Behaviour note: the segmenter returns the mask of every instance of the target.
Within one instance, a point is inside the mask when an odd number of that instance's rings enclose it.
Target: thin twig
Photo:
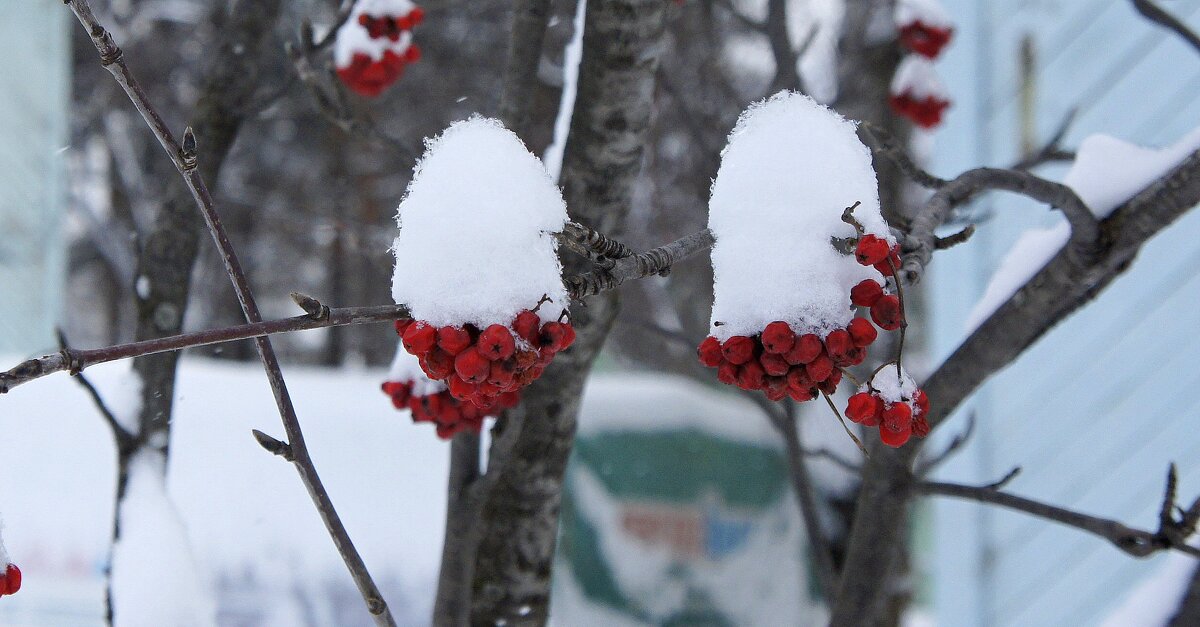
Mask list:
[[[1200,53],[1200,36],[1177,18],[1167,12],[1150,0],[1132,0],[1135,9],[1146,18],[1173,31]]]
[[[196,140],[188,128],[182,146],[178,144],[122,59],[122,53],[110,34],[97,21],[87,0],[66,0],[70,7],[91,38],[100,55],[101,64],[112,74],[141,114],[177,168],[203,216],[221,256],[248,323],[259,323],[261,319],[256,302],[237,257],[220,221],[207,186],[197,170]],[[279,364],[270,341],[265,337],[257,337],[255,341],[275,397],[294,458],[293,462],[317,509],[377,625],[394,626],[395,620],[342,523],[308,453],[301,428],[285,384]]]
[[[939,189],[947,185],[950,181],[936,176],[917,166],[905,149],[899,145],[895,138],[883,128],[869,122],[860,122],[859,128],[864,139],[875,155],[884,157],[896,164],[903,174],[917,184],[928,189]]]
[[[1029,170],[1048,162],[1057,161],[1067,161],[1075,159],[1075,154],[1062,148],[1061,144],[1077,115],[1078,109],[1073,107],[1065,114],[1063,119],[1049,140],[1039,149],[1026,156],[1010,168],[1016,170]]]
[[[406,318],[410,315],[406,307],[398,305],[329,309],[326,317],[316,319],[310,315],[233,326],[110,346],[96,349],[65,349],[53,354],[25,361],[5,372],[0,372],[0,393],[5,393],[19,385],[56,372],[69,371],[77,373],[88,367],[107,362],[153,354],[267,336],[282,333],[329,327],[387,322]]]
[[[967,417],[967,424],[963,431],[955,435],[942,451],[929,457],[919,464],[915,472],[916,476],[924,476],[943,463],[968,442],[974,433],[977,422],[976,414],[973,410]]]
[[[137,447],[138,437],[122,426],[97,389],[83,373],[78,371],[72,376],[86,391],[108,426],[112,432],[119,454],[131,451]],[[56,329],[56,334],[61,350],[66,351],[70,350],[66,337],[62,329]]]
[[[822,392],[822,395],[847,434],[863,454],[866,458],[870,459],[870,455],[862,442],[849,428],[837,407],[829,395]]]
[[[1126,553],[1136,557],[1145,557],[1161,551],[1173,549],[1200,559],[1200,549],[1189,545],[1186,541],[1196,532],[1195,520],[1186,516],[1175,517],[1174,485],[1172,472],[1165,491],[1158,531],[1154,532],[1131,528],[1117,521],[1093,516],[1000,491],[994,485],[974,486],[932,481],[918,482],[915,487],[920,494],[956,497],[1009,508],[1082,530],[1105,539]],[[1192,507],[1200,510],[1200,500]]]
[[[949,236],[943,237],[936,237],[934,241],[934,248],[937,250],[945,250],[966,242],[973,236],[976,231],[976,226],[973,224],[969,224],[961,230]]]

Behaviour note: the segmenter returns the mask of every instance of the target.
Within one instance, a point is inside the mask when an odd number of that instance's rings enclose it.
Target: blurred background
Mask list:
[[[564,504],[551,613],[559,625],[818,625],[822,617],[781,439],[757,405],[721,386],[694,364],[694,348],[707,329],[712,270],[696,258],[670,275],[622,287],[623,311],[587,392]],[[347,132],[319,108],[283,52],[304,19],[331,25],[335,2],[290,1],[245,70],[255,85],[239,105],[240,125],[211,187],[267,318],[296,315],[288,293],[301,290],[336,306],[389,303],[394,214],[424,139],[474,112],[496,114],[509,2],[430,0],[415,36],[423,58],[378,99],[349,98],[351,113],[372,122],[369,133]],[[56,327],[80,348],[132,341],[138,332],[141,261],[161,207],[181,191],[177,175],[61,1],[27,0],[7,9],[0,30],[16,58],[0,76],[0,354],[7,363],[57,349]],[[1154,526],[1168,461],[1178,462],[1182,497],[1200,493],[1200,433],[1188,359],[1194,352],[1200,215],[1189,215],[1150,244],[1129,273],[983,388],[931,444],[932,451],[975,424],[965,445],[936,471],[946,481],[987,483],[1020,466],[1012,491],[1136,526]],[[1010,166],[1035,152],[1070,122],[1060,143],[1067,152],[1096,132],[1152,147],[1168,146],[1200,124],[1200,55],[1115,0],[941,0],[955,24],[954,39],[937,66],[954,104],[936,133],[889,121],[935,174],[948,177],[978,165]],[[203,578],[213,585],[220,625],[366,625],[359,599],[294,474],[254,445],[249,428],[279,429],[251,343],[192,350],[182,361],[172,424],[168,490],[186,525]],[[744,106],[783,87],[798,88],[853,115],[888,116],[883,100],[863,110],[862,94],[848,90],[842,24],[861,0],[689,0],[671,7],[650,148],[625,240],[640,250],[704,228],[708,191],[726,135]],[[318,465],[354,537],[403,624],[428,624],[445,517],[446,444],[395,411],[377,388],[396,346],[390,325],[362,325],[275,337]],[[916,510],[908,611],[895,621],[923,625],[1165,625],[1196,575],[1194,562],[1170,554],[1137,561],[1095,538],[1010,512],[940,499]],[[61,375],[33,382],[0,399],[0,514],[7,549],[27,573],[22,594],[0,599],[0,625],[102,625],[105,564],[112,512],[114,454],[110,435],[82,389]],[[168,124],[178,134],[204,104],[203,73],[236,4],[220,0],[113,0],[94,3]],[[1011,197],[989,196],[962,214],[981,226],[971,243],[939,254],[916,305],[914,370],[928,372],[969,333],[974,307],[1013,243],[1026,231],[1055,225],[1058,215]],[[846,528],[860,454],[828,412],[812,410],[801,420],[808,463],[822,494],[821,520],[836,542]],[[189,330],[236,324],[242,316],[216,252],[201,235],[182,327]],[[575,1],[555,0],[534,109],[552,120],[564,86],[564,52],[574,37]],[[770,36],[752,25],[779,19],[800,51],[791,69],[776,64]],[[101,394],[117,394],[126,364],[94,369]],[[1162,6],[1200,28],[1200,0],[1168,0]],[[921,195],[901,188],[883,198],[900,217]],[[528,142],[539,155],[553,142],[549,123]],[[1060,178],[1067,165],[1050,161],[1038,173]],[[893,68],[900,53],[891,50],[878,64]]]

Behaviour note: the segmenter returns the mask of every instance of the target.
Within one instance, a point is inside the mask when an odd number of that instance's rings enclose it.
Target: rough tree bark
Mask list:
[[[548,618],[550,579],[565,465],[572,446],[582,386],[618,311],[616,294],[608,292],[572,309],[572,321],[579,335],[572,349],[560,355],[542,378],[526,391],[522,404],[496,426],[487,476],[479,482],[481,501],[475,532],[478,539],[472,588],[471,622],[475,624],[504,620],[511,625],[544,624]],[[631,204],[653,110],[653,87],[664,23],[664,3],[660,0],[591,0],[587,6],[578,92],[564,158],[561,183],[574,220],[618,237]],[[567,274],[588,268],[568,257]]]

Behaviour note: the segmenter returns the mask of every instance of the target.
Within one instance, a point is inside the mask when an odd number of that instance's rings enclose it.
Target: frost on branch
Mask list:
[[[406,351],[415,356],[422,371],[433,380],[444,382],[452,398],[473,402],[481,411],[510,401],[508,396],[537,379],[556,354],[573,344],[575,333],[566,317],[567,298],[554,235],[568,219],[563,198],[540,161],[512,133],[495,120],[475,117],[452,126],[429,143],[399,210],[400,233],[394,244],[397,262],[393,282],[393,299],[409,306],[413,318],[396,325]]]
[[[405,66],[420,59],[420,50],[413,42],[412,28],[423,20],[424,11],[409,0],[357,0],[348,19],[338,30],[334,50],[334,61],[339,78],[351,89],[363,96],[375,97],[401,77]]]
[[[908,55],[901,62],[893,78],[889,92],[889,103],[894,112],[908,119],[921,128],[929,129],[940,125],[945,111],[950,105],[948,92],[938,76],[930,60],[918,55]]]
[[[16,565],[12,563],[4,544],[2,535],[3,527],[0,522],[0,597],[14,594],[20,590],[22,582],[22,574],[20,569]]]
[[[164,475],[165,460],[160,452],[143,451],[131,458],[128,468],[128,481],[118,514],[120,536],[113,548],[111,583],[113,594],[114,625],[134,627],[161,625],[184,627],[209,627],[215,625],[215,604],[198,570],[182,520],[167,496]]]
[[[901,328],[903,317],[899,299],[888,291],[883,275],[891,275],[898,262],[897,247],[880,212],[875,175],[869,151],[858,139],[852,124],[804,95],[783,92],[745,111],[731,135],[712,191],[709,226],[713,233],[714,302],[711,334],[697,350],[702,364],[716,368],[719,381],[749,390],[761,390],[773,401],[786,396],[803,402],[835,391],[842,375],[841,368],[861,364],[878,333],[867,318],[857,317],[855,306],[869,308],[872,320],[886,331]],[[835,247],[835,242],[853,243],[853,254]]]

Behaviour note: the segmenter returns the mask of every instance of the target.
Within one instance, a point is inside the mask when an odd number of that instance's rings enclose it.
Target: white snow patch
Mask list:
[[[1068,241],[1070,234],[1070,226],[1065,221],[1048,228],[1032,229],[1022,233],[1001,261],[979,300],[968,315],[964,324],[967,332],[973,332],[1021,287],[1029,281]]]
[[[866,278],[880,279],[880,273],[833,249],[831,237],[854,237],[854,229],[840,220],[845,207],[860,202],[854,214],[868,232],[894,242],[880,212],[877,185],[870,152],[856,137],[854,124],[802,94],[782,92],[747,109],[739,119],[722,154],[722,163],[712,188],[709,225],[717,239],[711,255],[714,271],[714,302],[711,321],[723,323],[709,329],[718,339],[758,333],[773,320],[787,321],[796,331],[822,334],[847,325],[853,316],[848,294],[852,286]]]
[[[137,435],[140,430],[139,418],[142,408],[142,396],[144,383],[139,373],[132,368],[132,362],[127,362],[124,366],[125,374],[115,380],[104,379],[102,383],[98,382],[94,384],[105,405],[109,410],[120,427],[132,435]]]
[[[517,136],[495,120],[477,116],[453,124],[437,138],[427,141],[426,153],[416,167],[406,195],[399,207],[400,232],[395,241],[396,266],[393,281],[393,299],[409,306],[415,318],[437,325],[473,323],[482,327],[495,322],[508,323],[522,310],[533,308],[544,295],[552,301],[538,310],[544,320],[556,319],[567,304],[554,232],[560,231],[568,216],[562,195],[539,160],[529,152]]]
[[[385,15],[400,16],[409,14],[417,6],[409,0],[357,0],[348,19],[339,29],[335,40],[333,53],[335,65],[339,68],[349,66],[355,54],[367,54],[374,61],[380,60],[388,49],[401,56],[411,44],[413,37],[410,29],[400,32],[398,41],[392,41],[386,37],[371,39],[367,28],[358,22],[359,16],[365,14],[377,17]]]
[[[938,0],[897,0],[894,11],[895,24],[899,27],[903,27],[918,22],[930,27],[949,28],[953,27],[953,22],[949,14]]]
[[[1063,179],[1063,183],[1075,190],[1084,203],[1099,217],[1105,218],[1115,209],[1200,148],[1200,128],[1196,128],[1167,149],[1153,149],[1135,145],[1110,136],[1099,134],[1089,136],[1081,142],[1072,166]]]
[[[165,458],[158,452],[141,452],[130,460],[126,493],[119,512],[120,537],[113,549],[112,579],[114,624],[119,627],[153,627],[167,625],[182,627],[215,625],[215,607],[209,587],[199,574],[182,520],[167,496],[165,482]]]
[[[412,395],[420,397],[429,396],[440,392],[446,389],[446,385],[440,381],[431,380],[420,367],[418,358],[412,355],[400,343],[393,361],[388,371],[387,381],[402,382],[412,382]]]
[[[4,525],[2,519],[0,519],[0,569],[5,568],[8,564],[12,563],[4,543],[3,538]]]
[[[149,298],[150,292],[150,281],[148,277],[144,275],[139,275],[136,281],[135,286],[136,292],[139,298],[143,300]]]
[[[910,54],[901,61],[894,75],[890,88],[890,94],[895,95],[910,94],[913,98],[922,99],[930,97],[942,100],[949,100],[949,93],[939,77],[932,61],[920,55]]]
[[[546,148],[544,160],[546,168],[552,179],[557,181],[560,176],[565,147],[570,128],[577,91],[579,67],[582,56],[582,46],[587,0],[578,0],[573,23],[573,35],[564,52],[563,71],[563,90],[555,123],[552,143]]]
[[[1170,147],[1158,150],[1141,147],[1104,135],[1092,135],[1082,141],[1076,158],[1062,182],[1073,189],[1097,217],[1106,218],[1117,208],[1200,148],[1200,128],[1196,128]],[[966,332],[972,332],[1048,262],[1068,241],[1071,229],[1065,221],[1051,227],[1029,230],[1020,236],[998,266],[982,296],[968,316],[965,325]]]
[[[1103,620],[1100,627],[1126,627],[1134,625],[1147,627],[1167,625],[1179,607],[1180,602],[1186,591],[1198,563],[1195,558],[1178,552],[1171,552],[1165,558],[1165,562],[1156,573],[1146,579],[1130,592],[1116,609]],[[1194,540],[1189,543],[1193,546],[1200,546],[1200,542]]]
[[[897,368],[893,363],[880,369],[870,382],[870,386],[876,390],[880,398],[889,403],[907,402],[918,389],[918,385],[909,375],[907,369],[902,373],[898,372]]]

